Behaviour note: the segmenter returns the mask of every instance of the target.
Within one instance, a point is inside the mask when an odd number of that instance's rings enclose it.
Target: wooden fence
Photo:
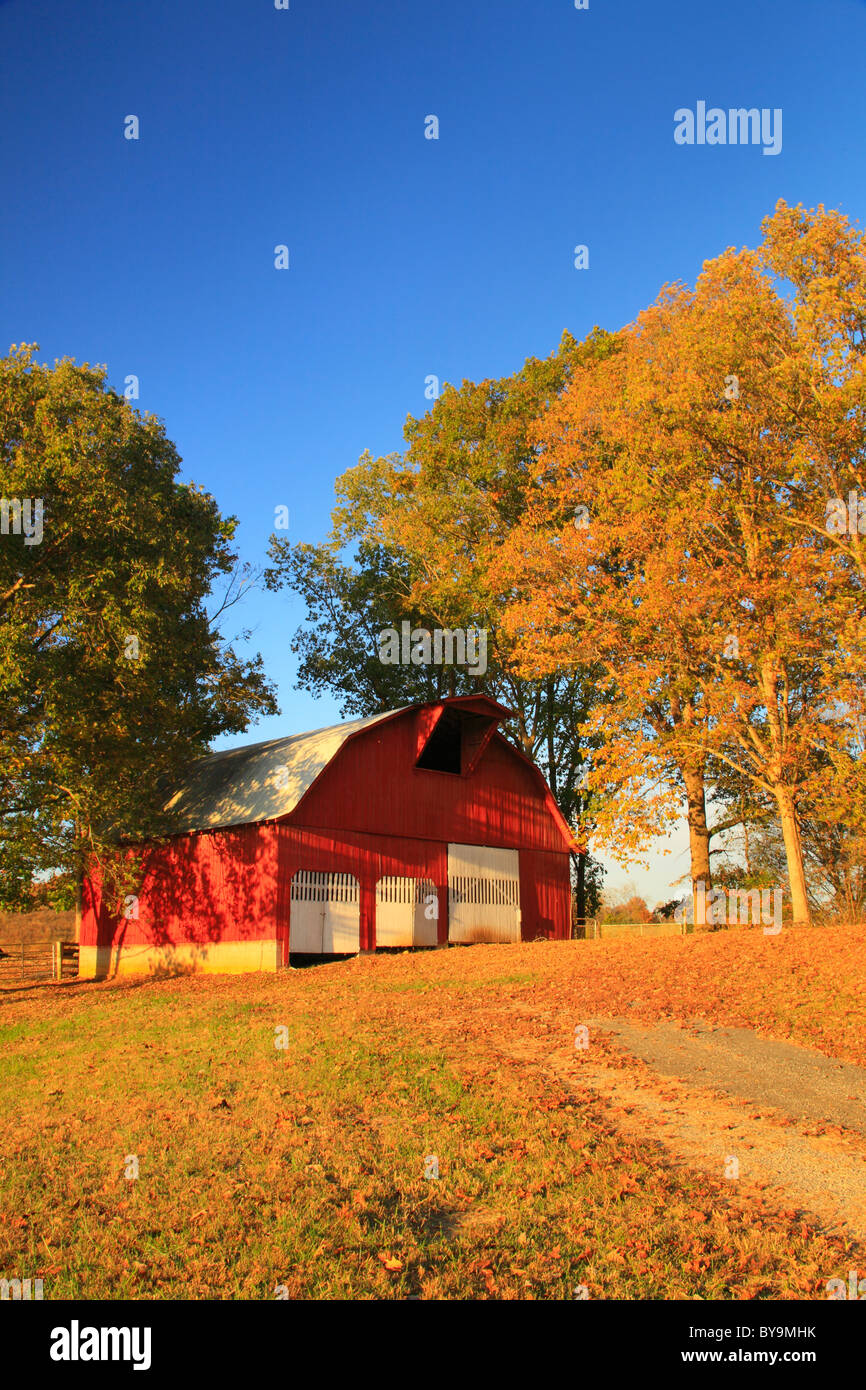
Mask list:
[[[8,941],[0,941],[0,985],[33,984],[45,981],[71,979],[78,976],[78,946],[76,942],[60,941]]]
[[[600,922],[596,919],[586,919],[585,939],[611,939],[636,936],[657,938],[685,935],[686,924],[679,920],[638,923]]]
[[[79,965],[79,948],[77,942],[63,941],[54,941],[53,946],[52,975],[54,980],[60,981],[71,978],[77,978]]]

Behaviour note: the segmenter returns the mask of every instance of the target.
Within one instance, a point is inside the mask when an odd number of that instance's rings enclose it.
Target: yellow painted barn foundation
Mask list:
[[[135,976],[157,976],[181,973],[226,974],[276,971],[281,961],[281,945],[275,938],[251,941],[178,943],[158,946],[141,944],[117,947],[81,946],[79,952],[79,979],[98,979]]]

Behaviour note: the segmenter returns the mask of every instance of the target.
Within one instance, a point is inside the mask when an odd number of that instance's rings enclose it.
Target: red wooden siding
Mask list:
[[[251,825],[223,831],[205,832],[175,838],[167,844],[149,851],[145,860],[145,874],[137,896],[139,916],[114,922],[106,909],[97,877],[85,882],[81,937],[81,945],[164,945],[181,943],[252,940],[276,936],[276,829],[274,825]]]
[[[552,799],[532,767],[499,734],[492,737],[470,777],[415,768],[419,739],[414,718],[410,715],[373,728],[347,742],[287,819],[291,823],[333,831],[347,824],[360,831],[450,842],[476,843],[507,848],[534,848],[563,853],[569,848],[551,811]]]
[[[520,892],[522,919],[522,940],[529,940],[543,937],[549,939],[569,939],[571,932],[571,903],[570,860],[563,855],[531,850],[521,850],[519,858],[520,866]]]

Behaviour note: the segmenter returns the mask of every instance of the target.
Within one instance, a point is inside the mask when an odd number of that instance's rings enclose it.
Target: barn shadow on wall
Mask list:
[[[143,853],[140,886],[126,912],[117,918],[98,894],[96,975],[100,978],[115,976],[121,953],[133,963],[137,954],[146,955],[148,975],[159,978],[207,970],[215,948],[230,945],[239,955],[245,947],[263,956],[262,969],[275,967],[261,948],[263,926],[274,935],[276,914],[276,827],[265,825],[184,835]]]

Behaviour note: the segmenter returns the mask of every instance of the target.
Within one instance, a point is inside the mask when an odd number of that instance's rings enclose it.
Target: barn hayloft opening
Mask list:
[[[458,775],[462,772],[462,721],[456,713],[446,709],[441,716],[416,763],[415,767]]]
[[[467,775],[472,772],[489,738],[496,726],[497,720],[487,715],[480,715],[471,710],[451,707],[443,711],[415,764],[417,768],[450,773],[454,775]]]

